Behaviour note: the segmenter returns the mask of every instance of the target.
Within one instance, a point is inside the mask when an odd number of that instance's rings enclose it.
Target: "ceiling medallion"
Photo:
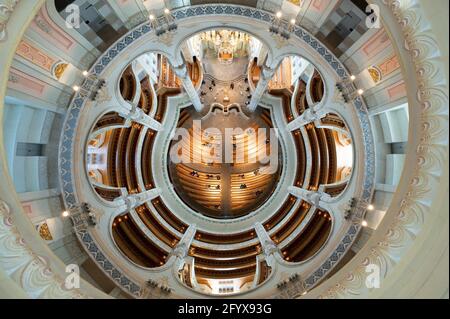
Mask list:
[[[53,71],[54,75],[59,81],[61,77],[62,77],[68,66],[68,64],[63,62],[58,62],[55,66]]]
[[[375,84],[381,81],[382,76],[380,70],[378,68],[374,67],[370,67],[369,69],[368,67],[368,71],[371,77]]]

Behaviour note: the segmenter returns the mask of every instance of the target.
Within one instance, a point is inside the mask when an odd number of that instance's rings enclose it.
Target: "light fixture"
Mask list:
[[[168,8],[164,8],[163,13],[164,11],[164,17],[163,19],[157,18],[154,14],[150,14],[149,17],[152,26],[156,31],[156,35],[159,37],[165,35],[166,37],[168,32],[174,32],[178,28],[174,18],[171,13],[171,12]]]
[[[73,89],[76,93],[77,92],[80,90],[80,87],[76,85],[74,87],[73,85]]]
[[[84,70],[82,73],[84,77],[88,77],[89,73],[87,70]]]
[[[271,22],[272,24],[269,29],[269,32],[274,35],[278,36],[282,42],[283,42],[290,39],[291,34],[295,29],[295,19],[291,19],[291,23],[287,23],[281,19],[283,15],[282,11],[278,11],[275,15]]]
[[[63,211],[62,213],[62,217],[66,218],[67,217],[69,216],[69,212],[67,211]]]
[[[360,89],[356,92],[360,95],[363,95],[364,94],[364,90]]]
[[[367,227],[368,226],[368,222],[365,220],[364,219],[361,223],[362,228],[363,227]]]
[[[367,210],[372,211],[375,209],[374,206],[375,205],[370,204],[367,206]]]
[[[356,77],[355,75],[351,75],[350,77],[351,81],[353,81],[357,78]]]

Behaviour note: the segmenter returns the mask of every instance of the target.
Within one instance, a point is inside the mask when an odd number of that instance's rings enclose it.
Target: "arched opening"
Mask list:
[[[175,190],[184,203],[198,213],[214,218],[223,219],[237,218],[246,215],[260,207],[270,196],[274,190],[281,171],[278,150],[278,141],[274,138],[275,148],[272,153],[271,140],[274,136],[271,112],[265,108],[249,114],[247,106],[251,98],[251,88],[246,70],[257,60],[261,49],[261,42],[247,33],[224,29],[215,29],[200,33],[187,40],[181,47],[184,59],[193,63],[200,63],[203,71],[203,79],[200,88],[200,96],[205,110],[199,113],[192,108],[186,108],[181,111],[178,123],[179,138],[172,142],[169,158],[169,171]],[[270,161],[265,163],[262,157],[268,157]]]

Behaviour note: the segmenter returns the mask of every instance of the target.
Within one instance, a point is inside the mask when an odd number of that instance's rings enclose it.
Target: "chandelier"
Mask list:
[[[250,37],[246,34],[242,32],[235,31],[229,30],[210,30],[212,31],[204,32],[201,36],[201,40],[206,42],[210,44],[214,49],[217,54],[218,59],[221,64],[231,64],[236,56],[239,56],[240,53],[247,50],[250,41]]]
[[[216,33],[215,43],[217,50],[219,63],[227,65],[232,64],[234,59],[234,55],[235,47],[237,43],[235,33],[225,30],[223,30]]]
[[[234,55],[234,50],[233,46],[229,43],[227,42],[223,42],[220,46],[218,50],[218,57],[219,63],[223,64],[228,65],[233,63]]]

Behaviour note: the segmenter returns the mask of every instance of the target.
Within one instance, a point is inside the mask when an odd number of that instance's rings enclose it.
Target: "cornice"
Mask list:
[[[20,285],[27,293],[32,298],[87,298],[80,289],[71,290],[65,289],[65,279],[57,275],[52,271],[47,258],[35,253],[21,236],[20,232],[13,222],[13,218],[9,207],[5,202],[0,200],[0,267]]]
[[[448,85],[444,71],[440,49],[418,0],[383,0],[384,9],[391,11],[404,37],[404,48],[414,68],[415,81],[408,81],[408,91],[415,99],[409,99],[410,111],[417,114],[419,107],[420,113],[415,122],[410,123],[411,134],[420,135],[405,161],[412,165],[412,177],[398,185],[396,196],[401,196],[398,206],[392,205],[385,216],[393,216],[389,224],[376,232],[383,232],[381,237],[369,242],[365,248],[354,258],[360,261],[355,266],[339,273],[339,281],[331,279],[328,287],[321,287],[319,298],[368,298],[374,291],[367,288],[366,281],[370,273],[366,272],[366,266],[370,264],[377,265],[381,271],[381,286],[388,275],[392,274],[404,255],[408,253],[426,225],[432,223],[434,219],[445,213],[448,222],[448,212],[432,211],[432,205],[441,187],[449,187],[442,184],[443,174],[448,161]]]

